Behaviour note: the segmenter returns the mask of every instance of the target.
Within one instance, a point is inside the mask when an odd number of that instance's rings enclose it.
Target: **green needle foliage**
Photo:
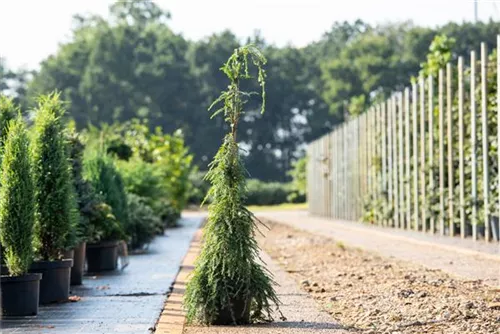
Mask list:
[[[23,119],[19,116],[14,120],[10,122],[8,134],[5,144],[0,179],[0,240],[4,248],[5,261],[11,275],[18,276],[27,273],[32,260],[32,245],[35,207],[34,196],[34,186],[31,174],[31,168],[29,152],[29,142]]]
[[[207,224],[204,230],[204,242],[202,251],[197,261],[193,275],[187,287],[185,300],[188,321],[206,324],[222,324],[228,322],[220,319],[226,314],[230,313],[231,324],[243,324],[249,322],[272,321],[271,304],[278,306],[279,302],[274,290],[275,283],[270,274],[259,261],[259,248],[255,238],[257,228],[253,214],[245,207],[246,191],[246,171],[241,160],[237,139],[237,128],[246,100],[251,94],[240,90],[241,81],[251,78],[248,66],[250,61],[256,66],[258,75],[257,80],[262,89],[262,112],[264,112],[265,91],[264,87],[265,73],[262,67],[267,61],[260,51],[252,44],[235,50],[221,69],[230,80],[230,85],[212,105],[210,109],[221,103],[221,108],[215,111],[212,116],[223,114],[226,122],[230,125],[230,133],[225,136],[223,143],[210,165],[210,169],[205,178],[212,184],[207,196],[211,200]]]
[[[35,241],[35,247],[39,256],[44,260],[52,261],[59,259],[61,251],[65,248],[68,234],[72,226],[74,202],[72,198],[73,187],[63,123],[64,108],[58,94],[50,94],[39,99],[39,103],[36,113],[32,154],[35,184],[36,208]]]
[[[14,102],[12,98],[8,98],[7,96],[0,94],[0,145],[4,142],[7,136],[7,129],[10,121],[16,118],[16,117],[20,112],[19,108]]]
[[[0,164],[2,160],[2,153],[4,141],[7,136],[7,131],[8,125],[10,120],[14,119],[19,112],[19,108],[15,105],[14,101],[3,94],[0,94]],[[0,265],[3,261],[3,251],[1,241],[0,244]]]

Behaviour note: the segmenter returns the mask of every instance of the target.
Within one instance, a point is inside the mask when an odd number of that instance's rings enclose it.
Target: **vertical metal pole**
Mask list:
[[[454,236],[454,207],[453,202],[454,180],[453,155],[453,134],[452,127],[453,129],[452,106],[452,71],[451,64],[448,63],[446,67],[446,74],[447,96],[447,141],[448,163],[448,200],[449,228],[449,232],[450,236]]]
[[[382,155],[382,191],[384,195],[384,202],[383,209],[385,214],[387,207],[387,203],[385,199],[387,198],[387,122],[386,105],[383,101],[380,106],[381,106],[381,122],[382,152],[381,157]],[[385,227],[387,225],[387,221],[384,215],[384,218],[382,223]]]
[[[425,232],[427,228],[426,227],[427,222],[426,211],[427,207],[426,192],[426,172],[425,168],[426,162],[426,133],[425,129],[426,125],[425,120],[426,116],[425,101],[425,81],[423,77],[421,77],[419,83],[420,81],[420,137],[421,135],[420,151],[421,155],[420,160],[421,161],[420,168],[421,194],[422,201],[421,214],[422,231]]]
[[[459,57],[458,62],[458,117],[459,127],[458,131],[459,133],[459,193],[460,205],[459,209],[460,225],[460,232],[461,238],[465,238],[465,187],[464,164],[464,94],[463,61],[463,57]]]
[[[445,114],[444,107],[444,72],[442,68],[439,71],[438,97],[439,113],[439,195],[440,199],[439,212],[439,229],[440,235],[444,235],[445,223],[445,168],[445,158],[444,135],[445,134],[444,127]]]
[[[471,51],[471,60],[470,83],[470,92],[471,124],[471,188],[472,206],[471,210],[472,230],[472,237],[475,242],[477,239],[478,205],[477,182],[477,128],[476,95],[476,55],[475,51]]]
[[[392,175],[393,167],[393,149],[392,151],[393,143],[393,139],[392,130],[393,126],[392,113],[392,106],[391,99],[387,99],[387,132],[388,136],[387,149],[388,158],[387,165],[388,190],[388,205],[392,212],[394,212],[394,207],[393,186],[393,173]],[[392,227],[394,222],[393,215],[389,216],[389,226]]]
[[[393,156],[393,175],[394,197],[394,209],[395,207],[394,215],[395,227],[399,227],[399,201],[398,168],[398,137],[397,130],[398,126],[397,117],[397,110],[396,95],[393,95],[391,100],[392,106],[392,120]]]
[[[487,102],[487,47],[484,41],[481,45],[481,94],[482,132],[483,166],[483,191],[484,213],[485,235],[485,240],[490,241],[489,210],[489,161],[488,154],[489,150],[488,137],[488,125]]]
[[[418,91],[418,87],[415,82],[412,86],[412,111],[413,133],[413,185],[414,207],[413,213],[414,215],[414,228],[417,232],[419,228],[419,194],[418,185],[419,167],[418,154],[419,156],[418,147]]]
[[[403,97],[402,93],[397,93],[398,111],[398,131],[399,164],[399,214],[400,212],[399,221],[399,227],[404,229],[405,225],[405,212],[406,207],[405,202],[404,163],[404,138],[403,140],[404,131],[403,114],[404,116],[403,107]]]
[[[435,191],[434,172],[434,138],[433,134],[434,128],[434,81],[432,75],[428,77],[428,129],[429,127],[428,136],[429,146],[428,151],[429,159],[429,189],[432,195]],[[433,235],[435,232],[435,217],[431,212],[430,221],[430,231]]]
[[[410,136],[410,117],[411,119],[410,110],[410,92],[409,88],[405,88],[404,93],[404,106],[405,134],[405,161],[404,165],[406,166],[405,172],[406,186],[406,228],[409,229],[411,228],[411,208],[412,204],[411,199],[412,199],[411,192],[411,175]]]
[[[376,107],[376,115],[377,123],[376,121],[377,127],[376,131],[377,133],[377,155],[379,160],[379,164],[377,174],[377,199],[376,197],[377,203],[382,203],[383,198],[382,197],[383,192],[381,163],[382,155],[382,113],[381,106],[379,103]],[[382,220],[380,216],[377,216],[377,225],[382,226]]]
[[[500,35],[497,35],[497,148],[498,158],[497,158],[499,169],[500,167]],[[500,216],[500,212],[497,212],[499,220],[498,223],[498,231],[500,232]],[[498,183],[497,187],[500,189],[500,172],[498,172]],[[499,192],[499,196],[497,204],[499,204],[499,211],[500,209],[500,191]],[[500,233],[495,237],[497,241],[500,241]]]

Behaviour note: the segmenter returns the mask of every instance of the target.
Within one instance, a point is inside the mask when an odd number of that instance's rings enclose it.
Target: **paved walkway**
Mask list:
[[[472,240],[462,240],[458,238],[440,237],[433,236],[419,232],[391,229],[351,222],[334,220],[312,216],[303,211],[289,211],[285,212],[257,212],[256,215],[261,219],[267,219],[292,226],[306,231],[331,237],[338,241],[370,251],[374,251],[386,256],[417,263],[433,269],[440,269],[451,274],[475,280],[480,279],[494,286],[500,286],[500,249],[498,243],[473,242]]]
[[[191,240],[201,221],[200,217],[184,217],[180,222],[180,228],[168,229],[164,236],[158,236],[150,246],[148,254],[130,256],[130,264],[124,270],[105,275],[85,278],[83,287],[73,287],[71,294],[81,296],[81,301],[74,303],[55,304],[41,307],[38,316],[21,318],[4,318],[0,324],[0,333],[39,333],[68,334],[79,333],[94,334],[125,333],[129,334],[150,333],[150,329],[154,326],[163,306],[166,295],[178,271],[181,262],[188,249]]]

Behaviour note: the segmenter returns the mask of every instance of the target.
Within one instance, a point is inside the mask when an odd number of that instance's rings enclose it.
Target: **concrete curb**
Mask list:
[[[186,319],[183,305],[183,301],[186,285],[190,274],[193,270],[195,261],[201,250],[201,245],[202,227],[194,235],[187,253],[183,260],[178,273],[172,285],[171,290],[164,305],[163,309],[156,325],[154,333],[161,334],[183,334]]]

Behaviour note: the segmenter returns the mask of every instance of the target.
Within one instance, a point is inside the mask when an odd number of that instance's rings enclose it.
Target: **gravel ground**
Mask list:
[[[264,250],[290,274],[303,291],[312,295],[331,316],[333,322],[362,333],[458,333],[462,334],[500,333],[500,290],[485,284],[480,280],[462,280],[435,269],[427,269],[418,265],[390,258],[384,258],[374,253],[369,253],[356,248],[351,248],[330,238],[297,230],[291,227],[274,223],[264,237],[259,238]]]
[[[470,239],[463,240],[459,238],[441,237],[420,232],[401,230],[393,228],[386,228],[350,221],[345,221],[313,216],[304,211],[282,211],[280,212],[267,212],[257,213],[257,216],[265,221],[269,220],[286,225],[315,234],[332,238],[351,246],[358,247],[369,252],[375,252],[383,256],[419,264],[431,269],[440,269],[450,274],[472,280],[480,279],[492,286],[500,287],[500,245],[496,243],[475,242]]]

